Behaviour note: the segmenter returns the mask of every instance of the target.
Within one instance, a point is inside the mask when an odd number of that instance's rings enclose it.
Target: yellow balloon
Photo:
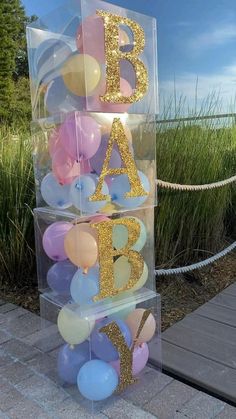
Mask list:
[[[151,340],[155,333],[156,327],[156,322],[154,316],[150,313],[136,342],[135,346],[141,345],[142,343],[147,342]],[[135,339],[136,339],[137,334],[145,309],[139,308],[140,309],[136,309],[131,313],[130,313],[126,319],[126,323],[129,327],[132,334],[133,341]]]
[[[96,59],[89,55],[85,54],[77,54],[70,57],[64,64],[61,70],[61,74],[63,78],[65,84],[68,89],[74,94],[80,96],[86,96],[91,95],[97,87],[100,81],[101,77],[101,69],[99,64]]]
[[[115,261],[114,265],[114,269],[115,287],[119,289],[120,288],[121,288],[128,283],[131,273],[131,266],[129,262],[127,257],[123,256],[121,256]],[[136,284],[132,289],[132,291],[134,291],[140,289],[146,282],[148,278],[148,268],[145,262],[144,263],[144,267],[143,272],[141,276]]]
[[[88,226],[80,228],[80,224],[79,224],[70,229],[66,235],[64,241],[64,245],[65,253],[72,263],[79,267],[83,268],[85,272],[91,267],[95,265],[97,261],[98,255],[98,247],[97,242],[94,236],[89,233],[89,228],[92,233],[93,229]]]
[[[85,319],[80,317],[76,312],[77,305],[73,304],[68,304],[63,307],[59,313],[57,321],[58,329],[62,337],[65,341],[71,345],[76,345],[81,343],[85,341],[90,335],[95,325],[95,321],[91,320],[89,321]]]

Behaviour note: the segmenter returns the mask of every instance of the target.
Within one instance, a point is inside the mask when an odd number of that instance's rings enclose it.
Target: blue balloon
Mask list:
[[[101,333],[99,330],[103,327],[112,322],[115,321],[124,337],[126,343],[130,348],[132,341],[132,337],[131,332],[127,324],[123,320],[119,319],[112,318],[112,319],[107,318],[97,323],[91,335],[91,348],[94,353],[98,358],[108,362],[114,361],[119,358],[119,354],[113,344],[110,340],[105,333]]]
[[[91,360],[83,365],[79,372],[78,376],[77,381],[78,388],[81,394],[86,398],[92,401],[98,401],[103,400],[111,396],[116,389],[118,385],[118,375],[114,368],[110,365],[103,361],[99,360]]]
[[[70,199],[73,205],[83,213],[94,213],[99,211],[103,207],[107,204],[107,201],[98,201],[90,202],[89,197],[95,192],[98,180],[98,177],[95,175],[82,175],[75,179],[72,183],[70,189]],[[109,195],[108,185],[104,182],[102,189],[102,194]]]
[[[78,270],[73,277],[70,287],[70,291],[72,299],[77,303],[81,305],[89,304],[93,303],[92,297],[93,297],[99,293],[99,267],[94,267],[90,269],[87,274],[83,274],[83,269],[78,269]]]
[[[144,203],[148,199],[148,195],[138,197],[130,198],[126,198],[125,195],[128,192],[130,192],[130,184],[128,178],[128,176],[124,174],[125,175],[120,175],[114,178],[111,183],[109,187],[112,202],[122,207],[133,209],[138,207]],[[150,192],[150,184],[148,179],[146,175],[140,171],[137,171],[142,185],[145,191],[148,193]]]
[[[70,287],[72,279],[76,272],[77,268],[77,267],[67,260],[63,261],[60,261],[54,264],[49,270],[47,274],[47,281],[50,288],[54,291],[60,295],[66,296],[70,296]]]
[[[70,185],[60,185],[56,178],[55,177],[52,172],[49,172],[43,179],[41,185],[41,193],[42,197],[46,203],[47,204],[52,207],[56,209],[61,209],[61,210],[69,208],[72,204],[69,199]]]
[[[50,114],[62,112],[66,113],[67,112],[72,112],[76,110],[81,110],[85,109],[85,98],[76,96],[69,92],[66,87],[62,78],[58,76],[53,80],[49,84],[44,98],[44,102],[45,106]]]
[[[57,363],[58,373],[59,377],[66,383],[75,384],[77,383],[77,377],[80,369],[88,360],[89,362],[90,356],[89,343],[86,341],[79,345],[72,347],[68,344],[62,346],[58,355],[58,359]]]

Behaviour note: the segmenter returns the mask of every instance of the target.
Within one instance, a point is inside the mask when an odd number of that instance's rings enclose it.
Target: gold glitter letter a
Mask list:
[[[142,186],[133,157],[129,149],[129,144],[127,139],[125,133],[123,126],[119,118],[114,118],[112,126],[111,135],[109,140],[105,158],[102,170],[97,185],[97,187],[93,195],[90,196],[89,201],[99,201],[108,200],[108,195],[102,194],[102,188],[105,177],[109,175],[111,176],[125,174],[128,176],[129,181],[131,189],[125,195],[126,198],[144,196],[149,195]],[[113,169],[109,168],[109,163],[111,158],[113,147],[116,141],[123,162],[126,167],[122,168]]]
[[[98,10],[96,14],[103,18],[104,22],[105,38],[106,77],[106,92],[104,96],[100,96],[101,101],[111,103],[133,103],[141,100],[148,90],[148,75],[146,67],[138,57],[144,49],[145,43],[145,37],[144,32],[140,25],[130,19],[103,11]],[[133,94],[129,97],[123,96],[120,90],[120,60],[128,60],[133,66],[136,76],[136,88]],[[121,52],[119,44],[119,25],[127,25],[132,31],[134,40],[133,44],[134,44],[132,51],[128,52]]]
[[[126,217],[118,219],[92,224],[92,228],[96,228],[98,232],[99,265],[100,267],[100,279],[99,281],[100,293],[93,298],[94,301],[98,301],[105,298],[114,296],[121,292],[131,289],[135,286],[142,274],[144,265],[144,260],[140,253],[131,249],[138,239],[140,235],[140,224],[135,219]],[[126,256],[131,264],[131,274],[128,283],[121,288],[115,288],[115,282],[113,266],[114,261],[114,257],[121,256],[121,255]],[[123,249],[114,249],[112,239],[113,227],[116,225],[124,225],[128,231],[128,243]]]

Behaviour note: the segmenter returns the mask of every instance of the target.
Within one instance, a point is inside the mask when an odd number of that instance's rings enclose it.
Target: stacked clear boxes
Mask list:
[[[93,410],[99,410],[103,401],[112,400],[115,394],[121,394],[140,379],[148,361],[150,340],[157,336],[156,353],[160,360],[160,296],[155,292],[154,263],[154,208],[156,204],[156,149],[155,116],[157,109],[156,23],[152,18],[96,0],[89,1],[70,1],[47,16],[35,22],[27,28],[33,121],[32,126],[33,152],[37,198],[37,207],[34,212],[38,277],[42,323],[42,327],[48,327],[48,322],[56,324],[59,332],[64,341],[58,356],[58,375],[63,385],[75,387],[79,402],[91,405]],[[119,70],[119,95],[115,81],[116,71],[111,72],[111,65],[117,55]]]

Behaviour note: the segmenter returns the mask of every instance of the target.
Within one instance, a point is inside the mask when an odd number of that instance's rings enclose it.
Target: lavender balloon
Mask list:
[[[47,274],[47,281],[50,288],[58,294],[61,295],[66,296],[70,296],[70,287],[72,279],[75,274],[77,270],[77,266],[76,268],[70,261],[66,260],[65,261],[61,261],[54,264],[49,270]]]
[[[91,158],[90,162],[92,167],[97,174],[100,175],[104,162],[107,150],[108,144],[108,137],[103,135],[101,144],[98,150],[95,155]],[[110,158],[109,167],[112,168],[120,168],[122,163],[122,161],[119,153],[115,147],[114,147],[112,151],[111,160]]]
[[[85,341],[79,345],[72,348],[67,344],[62,347],[58,355],[58,360],[57,364],[59,377],[64,381],[71,384],[76,384],[78,374],[80,369],[86,362],[90,360],[89,342]]]
[[[146,365],[148,361],[149,355],[149,351],[148,346],[146,343],[142,343],[142,344],[134,349],[133,355],[132,368],[132,372],[133,376],[137,375],[143,370]],[[111,362],[112,367],[117,371],[118,375],[120,375],[120,361],[119,359]]]
[[[98,124],[93,118],[89,116],[81,115],[79,113],[75,113],[69,116],[60,127],[59,135],[60,135],[61,144],[68,155],[75,160],[79,161],[89,159],[96,153],[100,145],[101,141],[101,133],[100,128]]]
[[[57,261],[62,261],[67,259],[67,256],[64,249],[64,240],[65,236],[67,233],[73,226],[71,223],[67,222],[55,222],[46,229],[43,236],[43,247],[45,252],[48,256],[51,259]]]
[[[101,328],[114,321],[119,326],[120,330],[123,335],[127,345],[130,347],[132,342],[132,338],[131,333],[129,328],[125,322],[119,319],[111,319],[107,318],[97,323],[91,335],[91,344],[92,350],[97,357],[104,361],[108,362],[117,360],[119,358],[119,354],[112,343],[109,339],[105,333],[101,333],[100,330]]]

